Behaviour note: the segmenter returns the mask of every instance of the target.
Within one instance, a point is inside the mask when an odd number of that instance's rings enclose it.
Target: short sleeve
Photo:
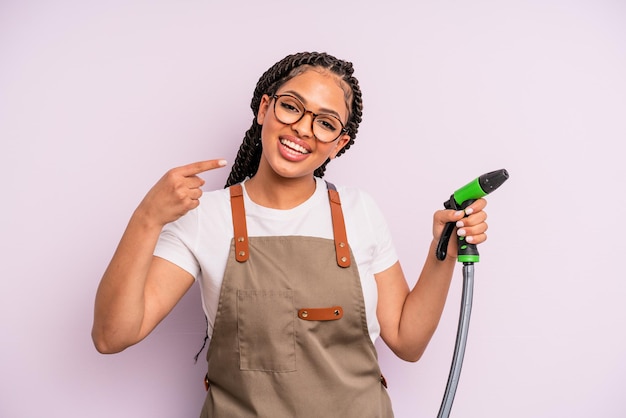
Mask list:
[[[379,273],[389,268],[398,261],[398,256],[393,241],[391,233],[383,213],[373,199],[367,194],[363,194],[362,198],[367,209],[367,214],[375,242],[370,269],[373,274]]]
[[[198,277],[200,270],[199,264],[194,254],[198,233],[198,214],[197,210],[192,210],[176,221],[166,225],[163,229],[161,233],[154,252],[154,255],[169,261],[187,271],[194,277]]]

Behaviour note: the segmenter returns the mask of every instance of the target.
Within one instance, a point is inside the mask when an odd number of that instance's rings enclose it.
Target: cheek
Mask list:
[[[261,138],[270,137],[279,129],[283,126],[281,125],[268,114],[263,115],[259,114],[257,118],[257,122],[261,125]]]
[[[332,146],[328,146],[330,147],[324,149],[324,155],[331,159],[335,158],[340,149],[336,144],[332,144]]]

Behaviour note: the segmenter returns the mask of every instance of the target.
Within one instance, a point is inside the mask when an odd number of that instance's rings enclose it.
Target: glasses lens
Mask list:
[[[333,116],[329,115],[317,115],[313,122],[313,132],[317,139],[323,142],[331,142],[338,138],[340,134],[343,127],[341,123],[338,119]]]
[[[274,106],[276,118],[281,122],[285,124],[291,124],[295,123],[302,118],[304,111],[304,106],[296,98],[289,96],[280,96],[276,99],[275,108]]]
[[[276,118],[281,122],[285,124],[292,124],[298,122],[305,114],[306,110],[301,102],[295,97],[287,95],[277,97],[274,108]],[[332,115],[322,114],[314,117],[312,125],[312,129],[313,133],[318,140],[322,142],[332,142],[338,138],[342,131],[343,126],[340,120]]]

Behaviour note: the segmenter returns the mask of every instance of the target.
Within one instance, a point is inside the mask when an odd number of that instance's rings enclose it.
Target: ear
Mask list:
[[[349,135],[350,134],[343,134],[337,141],[335,145],[336,145],[332,152],[331,153],[330,158],[333,159],[336,157],[340,150],[344,148],[350,140],[351,139]]]
[[[268,95],[263,95],[260,103],[257,115],[257,122],[259,125],[263,125],[264,120],[268,112],[271,99]]]

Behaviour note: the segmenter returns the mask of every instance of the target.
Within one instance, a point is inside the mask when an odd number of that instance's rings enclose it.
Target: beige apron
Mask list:
[[[329,195],[335,240],[312,237],[289,236],[255,237],[248,239],[241,185],[231,186],[231,204],[235,234],[225,272],[211,342],[207,353],[208,369],[207,380],[208,392],[201,414],[203,418],[239,418],[252,417],[275,418],[393,418],[390,400],[379,367],[375,348],[369,336],[365,313],[365,307],[358,270],[348,246],[338,192],[329,183]]]

